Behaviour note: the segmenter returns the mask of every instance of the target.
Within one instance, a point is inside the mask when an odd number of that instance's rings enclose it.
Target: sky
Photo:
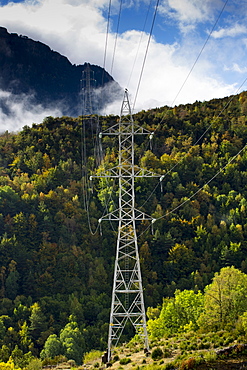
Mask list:
[[[122,0],[121,5],[119,0],[99,0],[32,0],[16,1],[0,0],[0,26],[6,27],[8,32],[23,35],[46,44],[53,50],[57,51],[68,58],[72,64],[83,64],[87,62],[104,67],[122,87],[128,89],[133,112],[167,105],[171,106],[224,97],[247,90],[247,64],[247,0]],[[15,104],[18,108],[16,115],[16,126],[30,124],[30,120],[37,123],[42,122],[42,115],[59,115],[59,111],[43,112],[41,107],[30,108],[27,103],[24,108],[20,100]],[[103,113],[108,114],[120,114],[122,95],[116,102],[107,107]],[[5,128],[10,125],[9,118],[0,113],[0,120]],[[17,108],[13,106],[13,117]],[[154,20],[155,9],[157,9],[155,21]],[[119,17],[120,5],[122,11]],[[22,117],[17,116],[21,111]],[[0,94],[7,94],[0,90]],[[150,39],[151,27],[152,35]]]

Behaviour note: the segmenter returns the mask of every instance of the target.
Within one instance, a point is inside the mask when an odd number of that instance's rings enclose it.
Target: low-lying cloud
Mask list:
[[[0,90],[0,134],[7,131],[12,132],[16,132],[23,128],[26,125],[30,126],[34,123],[38,123],[42,122],[45,117],[50,116],[61,116],[61,110],[56,107],[53,108],[51,107],[48,108],[38,104],[34,104],[32,95],[24,95],[26,94],[15,95],[9,92],[4,91]]]

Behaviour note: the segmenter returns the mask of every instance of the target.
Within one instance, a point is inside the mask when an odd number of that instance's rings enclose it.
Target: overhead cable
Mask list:
[[[103,68],[105,71],[106,63],[106,58],[108,43],[109,30],[110,24],[111,7],[111,0],[109,0],[108,14],[107,21],[107,29],[105,41],[104,54],[103,64]],[[102,87],[103,85],[103,79],[102,81]]]
[[[171,105],[172,107],[180,93],[187,81],[196,65],[200,57],[208,42],[215,28],[218,23],[225,8],[228,2],[228,0],[226,0],[215,22],[212,28],[199,53],[190,70],[188,74],[180,88],[173,101]]]
[[[155,22],[156,17],[159,4],[159,1],[161,0],[157,0],[155,9],[154,14],[150,31],[148,39],[148,41],[145,53],[143,62],[139,79],[135,96],[133,104],[132,111],[134,111],[134,109],[136,101],[140,86],[143,74],[144,68],[146,61],[148,52],[151,39]]]
[[[176,211],[191,200],[193,198],[201,191],[202,191],[204,187],[210,183],[221,173],[225,170],[227,166],[233,162],[247,146],[247,144],[245,144],[243,148],[239,150],[239,152],[228,161],[226,165],[219,169],[219,171],[213,176],[201,187],[189,197],[177,206],[171,210],[164,214],[164,215],[154,219],[153,220],[152,224],[155,222],[168,216]],[[139,236],[139,237],[143,235],[151,226],[150,224]]]
[[[234,97],[244,85],[246,82],[247,80],[247,76],[244,80],[233,95],[230,98],[216,117],[217,118],[221,117],[220,116],[229,105],[234,98]],[[213,124],[213,122],[212,122],[203,133],[196,142],[191,145],[191,147],[197,145],[206,134],[212,126]],[[182,162],[183,158],[181,158],[178,162],[173,165],[166,173],[162,175],[164,179],[169,173],[170,173]],[[154,193],[159,185],[160,185],[160,182],[157,182],[156,186],[155,186],[150,194],[147,199],[143,202],[142,207],[145,205]]]
[[[150,0],[148,9],[146,15],[142,31],[141,30],[141,35],[138,46],[134,61],[132,67],[131,71],[127,85],[127,89],[128,88],[130,81],[132,77],[133,71],[136,63],[137,57],[139,53],[139,51],[143,37],[146,26],[147,21],[151,6],[152,0]]]
[[[110,73],[112,76],[113,70],[113,68],[115,57],[116,48],[117,44],[119,29],[121,15],[122,7],[122,0],[120,0],[119,12],[118,17],[116,33],[114,47],[112,61]]]

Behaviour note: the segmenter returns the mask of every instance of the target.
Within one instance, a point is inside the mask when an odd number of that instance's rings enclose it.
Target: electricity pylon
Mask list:
[[[136,221],[147,220],[154,222],[156,220],[135,208],[135,178],[140,177],[152,177],[156,175],[149,171],[140,168],[134,164],[134,137],[137,135],[147,134],[151,139],[152,133],[135,124],[132,117],[128,94],[128,90],[125,90],[119,122],[103,132],[99,135],[114,135],[118,137],[119,149],[118,147],[119,158],[118,165],[97,177],[105,177],[118,179],[119,191],[119,208],[116,210],[102,217],[99,221],[105,220],[118,221],[118,232],[112,296],[108,341],[107,360],[110,361],[112,347],[117,345],[125,327],[128,321],[132,323],[136,331],[144,339],[144,352],[149,350],[142,282],[136,230]]]
[[[81,81],[82,85],[81,91],[82,89],[83,99],[83,107],[82,114],[86,116],[86,115],[90,115],[89,116],[93,114],[94,107],[93,106],[94,100],[95,100],[93,95],[95,87],[96,81],[94,78],[94,73],[90,68],[90,67],[89,63],[86,63],[86,67],[82,72],[82,77]]]

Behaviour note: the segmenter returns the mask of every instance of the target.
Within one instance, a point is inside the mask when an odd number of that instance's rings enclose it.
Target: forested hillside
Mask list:
[[[32,128],[26,126],[17,134],[6,132],[0,138],[0,303],[0,360],[7,361],[10,355],[22,351],[24,363],[31,355],[46,357],[43,349],[48,337],[57,345],[55,354],[59,353],[58,347],[63,345],[63,354],[80,364],[83,353],[93,348],[102,350],[106,349],[117,226],[106,222],[102,223],[102,232],[90,233],[88,223],[88,213],[85,208],[85,165],[83,158],[85,142],[89,153],[87,174],[96,174],[91,172],[91,164],[94,160],[92,128],[87,117],[72,118],[68,117],[55,118],[47,116],[41,124],[34,124]],[[243,149],[247,142],[247,92],[237,96],[185,105],[172,108],[167,107],[140,112],[134,116],[135,121],[155,134],[151,144],[139,137],[136,146],[136,159],[140,166],[164,176],[161,184],[158,178],[136,180],[136,197],[137,207],[157,219],[152,230],[146,220],[138,225],[140,255],[146,307],[155,307],[162,304],[164,298],[179,296],[178,290],[192,290],[196,293],[211,283],[215,273],[227,266],[234,266],[243,273],[247,274],[247,170],[247,151]],[[113,189],[109,204],[112,208],[117,201],[116,188],[97,179],[93,182],[89,205],[91,226],[94,231],[105,208],[105,201]],[[102,142],[105,155],[102,165],[108,168],[118,161],[117,143],[109,137],[103,137]],[[98,119],[104,129],[116,123],[118,117],[108,116]],[[150,316],[153,320],[159,316],[149,309]]]

